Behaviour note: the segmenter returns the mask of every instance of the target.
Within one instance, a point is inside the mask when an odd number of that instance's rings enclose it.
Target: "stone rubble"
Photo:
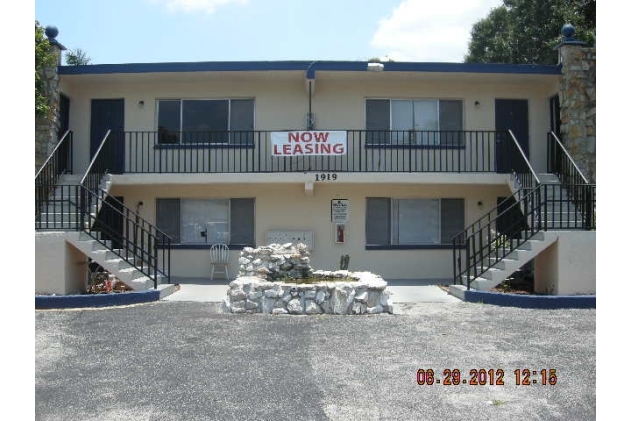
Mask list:
[[[228,291],[223,302],[224,312],[239,313],[291,314],[366,314],[393,313],[391,294],[386,282],[379,276],[369,272],[362,272],[313,270],[309,264],[309,252],[304,244],[293,245],[289,243],[284,245],[273,244],[255,249],[246,248],[241,252],[239,277],[230,283]],[[322,282],[307,284],[284,282],[280,280],[287,278],[323,278]],[[356,281],[330,281],[336,278],[352,278]]]

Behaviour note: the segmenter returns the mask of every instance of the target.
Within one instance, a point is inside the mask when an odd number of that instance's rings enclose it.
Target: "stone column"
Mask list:
[[[562,33],[564,38],[562,43],[555,47],[559,54],[559,59],[562,66],[561,84],[559,93],[561,126],[561,138],[566,148],[585,177],[592,183],[596,183],[596,49],[587,47],[585,42],[574,40],[575,28],[568,24],[563,26]]]
[[[44,116],[36,116],[35,123],[35,173],[39,170],[58,141],[59,115],[59,93],[58,86],[59,80],[56,66],[43,69],[42,76],[45,83],[49,101],[50,111],[48,115]],[[45,33],[51,46],[51,49],[57,58],[57,64],[61,64],[62,51],[67,49],[55,39],[58,34],[57,28],[53,26],[46,26]]]

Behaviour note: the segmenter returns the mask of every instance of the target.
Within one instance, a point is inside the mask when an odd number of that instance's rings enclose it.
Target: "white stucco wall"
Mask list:
[[[540,293],[550,293],[560,295],[596,294],[596,231],[555,231],[553,235],[558,235],[558,240],[535,258],[535,290]]]
[[[78,250],[66,241],[66,235],[76,235],[76,233],[52,232],[35,232],[35,294],[55,294],[59,295],[79,293],[83,290],[87,276],[87,258]]]
[[[255,197],[255,224],[256,246],[265,245],[267,230],[313,230],[315,247],[312,253],[312,266],[321,269],[338,269],[341,254],[350,254],[350,270],[368,270],[390,279],[399,278],[447,279],[453,276],[452,249],[392,250],[365,250],[365,229],[366,197],[419,198],[465,198],[465,226],[495,207],[497,197],[510,194],[507,185],[465,186],[453,185],[315,183],[312,197],[306,194],[304,183],[253,184],[231,184],[114,186],[110,192],[115,196],[124,196],[126,205],[133,208],[138,201],[144,201],[141,216],[151,222],[155,221],[155,198],[224,198]],[[208,250],[182,250],[174,249],[171,258],[173,275],[187,277],[208,277],[210,273]],[[345,244],[336,244],[334,240],[334,227],[330,220],[330,201],[337,198],[350,199],[350,219],[347,225],[346,240]],[[230,270],[232,276],[236,275],[239,251],[231,251]]]

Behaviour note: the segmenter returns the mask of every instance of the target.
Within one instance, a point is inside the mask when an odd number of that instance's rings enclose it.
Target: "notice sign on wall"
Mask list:
[[[272,156],[299,156],[346,155],[347,151],[347,136],[346,131],[293,131],[289,132],[271,132]]]
[[[331,221],[334,223],[344,223],[348,222],[349,214],[349,199],[331,199]]]

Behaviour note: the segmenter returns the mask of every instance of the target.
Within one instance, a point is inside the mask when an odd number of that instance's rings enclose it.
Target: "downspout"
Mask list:
[[[312,102],[312,81],[313,80],[309,79],[308,86],[308,93],[309,97],[308,101],[309,103],[307,121],[307,130],[313,130],[313,123]]]
[[[317,61],[313,61],[307,68],[305,74],[306,79],[307,77],[308,83],[308,112],[306,122],[307,130],[313,130],[315,127],[315,122],[312,105],[313,87],[313,82],[315,78],[315,71],[312,78],[310,75],[312,68]]]

